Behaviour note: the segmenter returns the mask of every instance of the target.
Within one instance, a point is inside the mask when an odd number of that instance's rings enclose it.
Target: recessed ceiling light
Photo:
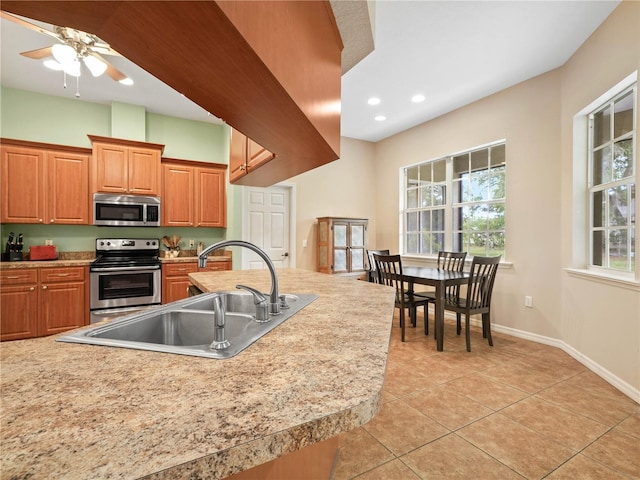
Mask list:
[[[370,105],[376,105],[380,104],[381,100],[379,98],[375,97],[370,97],[372,98],[369,98],[367,103]]]
[[[415,103],[419,103],[424,101],[426,97],[424,95],[420,94],[415,94],[411,99],[412,102]]]
[[[375,117],[375,120],[378,121],[382,121],[386,120],[386,116],[382,115],[379,115]]]

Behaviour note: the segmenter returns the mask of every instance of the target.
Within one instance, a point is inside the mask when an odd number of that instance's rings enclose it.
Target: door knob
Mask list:
[[[288,257],[289,256],[288,252],[284,252],[286,253],[282,254],[283,257]]]

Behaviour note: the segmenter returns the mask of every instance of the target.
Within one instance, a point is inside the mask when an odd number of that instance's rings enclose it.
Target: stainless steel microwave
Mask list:
[[[160,197],[132,195],[120,195],[95,193],[93,200],[93,211],[94,225],[107,226],[160,226]]]

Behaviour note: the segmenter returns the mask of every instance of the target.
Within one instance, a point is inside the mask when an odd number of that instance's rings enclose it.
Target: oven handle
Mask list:
[[[162,267],[158,265],[159,266],[148,266],[140,267],[142,266],[119,267],[91,267],[90,270],[92,272],[108,272],[127,271],[136,270],[143,271],[154,270],[158,270]]]

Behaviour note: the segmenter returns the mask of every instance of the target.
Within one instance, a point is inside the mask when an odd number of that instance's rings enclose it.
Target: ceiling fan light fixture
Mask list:
[[[54,58],[61,64],[65,67],[74,63],[77,56],[76,52],[71,46],[62,44],[56,44],[52,46],[52,53]]]
[[[64,72],[69,75],[75,77],[79,77],[81,74],[80,62],[76,58],[76,60],[67,65],[63,64],[62,65]]]
[[[89,55],[89,56],[83,58],[83,61],[93,76],[97,77],[103,74],[107,70],[107,65],[94,56]]]
[[[52,70],[59,71],[63,70],[63,66],[58,62],[56,60],[48,59],[43,62],[44,66]]]

